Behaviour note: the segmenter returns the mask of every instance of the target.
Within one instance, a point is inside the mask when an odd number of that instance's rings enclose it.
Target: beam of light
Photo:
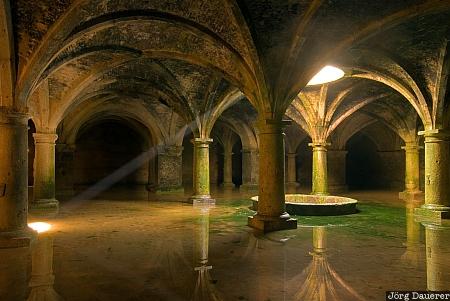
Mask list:
[[[71,210],[94,198],[101,193],[107,190],[122,179],[128,175],[139,169],[143,164],[147,164],[148,162],[156,157],[157,153],[157,145],[142,153],[116,170],[111,174],[105,177],[76,196],[69,201],[67,203],[64,207]],[[183,127],[177,132],[175,136],[177,136],[183,132],[186,131],[186,127],[191,128],[195,125],[195,121],[193,121]]]
[[[335,81],[341,78],[345,75],[344,71],[336,67],[327,65],[320,70],[308,83],[307,86],[317,85]]]
[[[40,233],[46,232],[51,229],[52,225],[44,222],[32,222],[34,223],[29,223],[28,226],[32,229]]]

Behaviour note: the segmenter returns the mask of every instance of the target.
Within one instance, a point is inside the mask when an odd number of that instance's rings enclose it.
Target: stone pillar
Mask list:
[[[259,168],[258,151],[255,149],[242,149],[242,182],[241,191],[255,191],[258,189],[259,173]]]
[[[286,157],[287,157],[287,186],[288,190],[292,190],[295,192],[296,189],[299,185],[296,178],[296,153],[288,153]]]
[[[9,112],[0,109],[0,247],[13,247],[26,246],[30,244],[31,231],[27,226],[27,214],[28,206],[27,202],[28,194],[28,162],[27,150],[28,146],[27,139],[28,135],[27,130],[27,121],[28,117],[25,113]]]
[[[68,199],[72,198],[75,194],[74,187],[74,171],[74,161],[75,145],[61,144],[56,144],[56,169],[55,173],[58,180],[55,184],[56,188],[56,194],[57,198],[62,199]]]
[[[248,225],[264,232],[286,229],[292,229],[297,227],[297,220],[291,219],[285,208],[285,191],[284,187],[285,165],[284,161],[285,157],[284,134],[282,129],[283,125],[282,121],[267,120],[259,121],[259,138],[260,146],[259,167],[264,171],[259,180],[259,185],[258,208],[257,214],[248,218]]]
[[[340,192],[347,191],[348,187],[346,184],[346,159],[347,151],[341,150],[327,150],[328,172],[328,192]]]
[[[328,195],[328,185],[327,162],[327,151],[326,146],[329,144],[322,142],[316,143],[310,143],[309,146],[312,146],[313,150],[312,183],[312,194],[317,195]]]
[[[405,143],[407,144],[401,148],[405,151],[405,190],[399,193],[399,199],[417,199],[423,194],[420,190],[420,186],[419,177],[420,173],[419,164],[419,153],[420,149],[419,145],[415,142],[411,143]]]
[[[417,214],[434,219],[450,218],[450,134],[441,130],[428,130],[430,131],[419,132],[419,134],[423,134],[425,138],[425,204],[420,208],[416,209]]]
[[[182,153],[183,147],[171,145],[172,146],[158,146],[158,166],[157,170],[158,174],[158,182],[157,193],[172,193],[176,192],[183,193],[184,189],[182,185]]]
[[[52,133],[35,133],[33,136],[35,140],[35,149],[34,172],[34,199],[30,205],[30,209],[51,209],[58,208],[58,202],[55,197],[55,143],[58,136]]]
[[[425,228],[426,246],[426,256],[427,278],[427,290],[432,291],[444,291],[449,289],[450,285],[450,270],[446,264],[450,255],[450,248],[448,243],[450,236],[450,230],[449,226],[429,224],[424,224]]]
[[[214,199],[211,199],[210,192],[210,186],[209,163],[209,146],[213,139],[205,138],[195,138],[193,141],[194,146],[193,165],[193,196],[189,199],[193,203],[214,203]]]
[[[234,188],[234,185],[232,181],[232,156],[233,154],[231,149],[225,148],[224,149],[224,181],[223,186],[224,188],[229,190]]]

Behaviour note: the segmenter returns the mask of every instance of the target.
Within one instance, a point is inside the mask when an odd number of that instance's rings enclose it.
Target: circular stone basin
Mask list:
[[[345,197],[333,196],[307,195],[301,194],[285,194],[286,210],[288,213],[293,215],[314,216],[327,216],[353,214],[357,212],[356,206],[357,204],[357,200]],[[251,198],[253,202],[252,210],[257,210],[258,200],[258,195]]]

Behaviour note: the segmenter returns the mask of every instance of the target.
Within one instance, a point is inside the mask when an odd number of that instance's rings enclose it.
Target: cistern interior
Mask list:
[[[420,300],[436,300],[434,293],[450,291],[450,1],[420,0],[389,1],[275,0],[38,0],[0,0],[0,301],[160,300],[181,301],[322,301],[387,300],[390,295],[409,301],[401,292],[414,292]]]

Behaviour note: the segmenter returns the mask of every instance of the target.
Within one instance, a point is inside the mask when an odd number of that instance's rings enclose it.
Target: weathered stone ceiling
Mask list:
[[[244,92],[259,112],[276,111],[282,114],[313,74],[326,62],[338,62],[349,67],[365,63],[364,58],[358,59],[357,51],[364,49],[384,55],[390,59],[379,60],[373,55],[370,64],[376,64],[382,72],[392,71],[394,76],[403,76],[398,67],[402,66],[419,86],[426,99],[416,101],[416,110],[435,105],[433,99],[438,81],[444,43],[450,38],[450,2],[436,0],[372,1],[350,0],[342,1],[322,0],[194,0],[177,1],[173,0],[76,0],[38,1],[12,0],[18,64],[17,98],[24,100],[34,99],[30,93],[48,82],[50,103],[62,118],[66,109],[89,99],[141,101],[151,110],[165,110],[170,107],[187,122],[216,109],[233,86]],[[408,106],[407,102],[398,102],[399,94],[386,86],[366,79],[344,79],[329,86],[327,107],[345,90],[352,89],[333,115],[334,121],[367,98],[388,94],[392,96],[373,106],[374,112],[381,113],[381,106],[413,116],[415,111],[396,108],[397,103]],[[248,123],[254,122],[256,112],[240,102],[224,113]],[[411,87],[406,87],[406,93],[417,94]],[[421,113],[423,122],[431,119]],[[408,82],[406,75],[402,80]]]
[[[408,72],[420,86],[427,100],[431,100],[436,87],[437,77],[440,63],[441,49],[450,38],[450,11],[445,13],[435,14],[417,17],[382,32],[357,47],[375,50],[380,52],[391,58]]]

